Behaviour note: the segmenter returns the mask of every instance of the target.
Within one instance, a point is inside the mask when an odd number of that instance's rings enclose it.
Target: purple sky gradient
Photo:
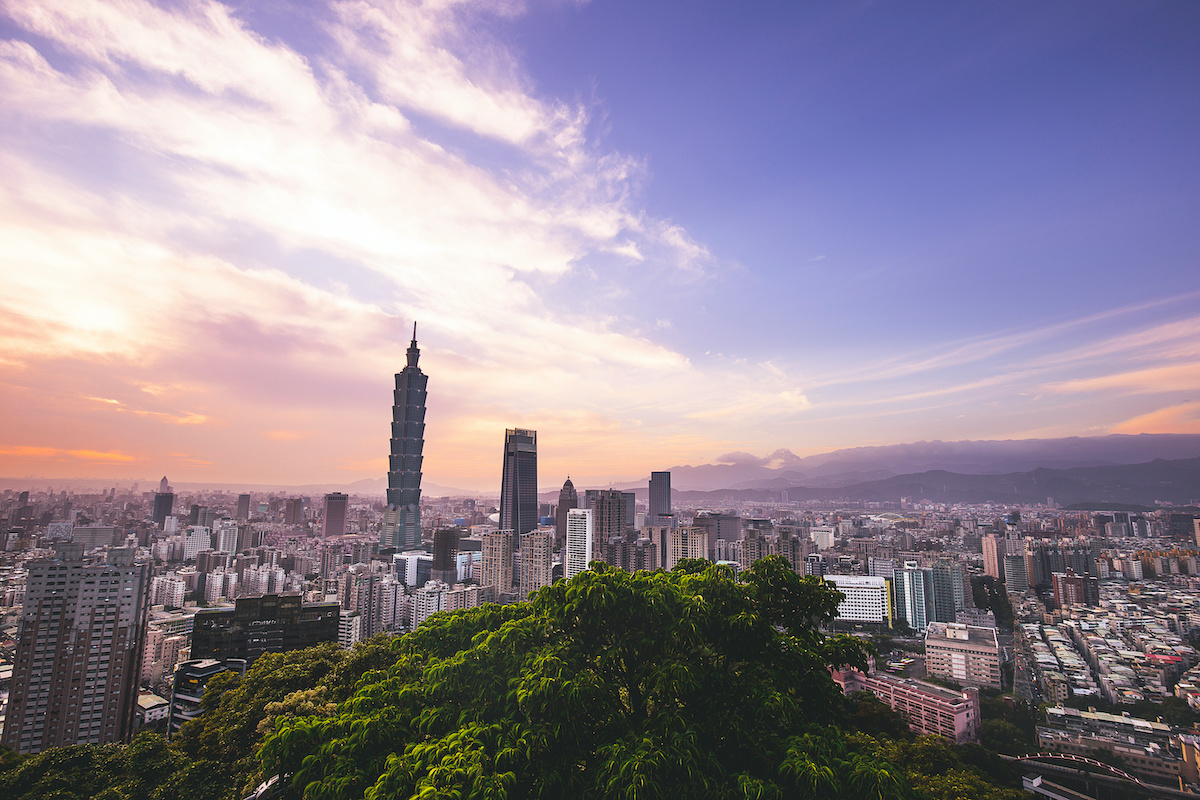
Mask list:
[[[618,2],[238,4],[25,0],[0,3],[0,393],[0,474],[303,483],[374,478],[385,470],[391,384],[415,317],[430,387],[425,477],[441,485],[494,489],[505,427],[539,430],[543,486],[634,478],[677,463],[705,463],[728,451],[813,453],[842,447],[914,441],[1200,431],[1200,150],[1198,6],[1192,2],[967,4]]]

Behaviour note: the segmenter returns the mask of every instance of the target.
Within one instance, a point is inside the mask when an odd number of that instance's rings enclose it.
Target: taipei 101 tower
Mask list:
[[[387,498],[388,503],[381,535],[381,547],[403,550],[420,548],[422,540],[419,509],[427,377],[418,367],[419,352],[416,339],[416,324],[414,321],[413,338],[407,352],[407,364],[401,372],[395,375],[395,387],[389,463]]]

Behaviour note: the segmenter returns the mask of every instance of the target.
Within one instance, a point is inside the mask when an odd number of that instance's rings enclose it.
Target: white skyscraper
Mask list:
[[[566,549],[566,558],[564,562],[564,577],[568,580],[587,569],[590,562],[593,558],[592,545],[594,523],[592,509],[570,509],[567,514]]]

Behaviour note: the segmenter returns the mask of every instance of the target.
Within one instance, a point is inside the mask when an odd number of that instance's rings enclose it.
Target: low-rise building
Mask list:
[[[925,682],[883,674],[867,674],[847,669],[832,672],[834,679],[846,694],[856,691],[869,691],[891,708],[906,717],[912,730],[918,734],[940,736],[955,744],[978,741],[981,720],[979,690],[973,686],[960,691],[955,691]]]
[[[1000,665],[1000,653],[996,629],[983,628],[955,623],[935,623],[929,623],[925,636],[926,667],[929,674],[959,683],[1003,689]]]

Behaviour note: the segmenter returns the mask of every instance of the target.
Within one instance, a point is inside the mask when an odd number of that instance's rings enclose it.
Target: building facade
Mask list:
[[[190,653],[193,659],[245,659],[250,665],[263,653],[289,651],[337,641],[340,607],[336,602],[306,604],[299,595],[266,595],[259,597],[237,598],[234,608],[202,609],[194,617]]]
[[[996,628],[982,628],[954,623],[934,623],[928,626],[925,639],[926,667],[928,673],[962,684],[1003,689],[1000,654]]]
[[[593,559],[594,521],[592,509],[571,509],[567,516],[566,551],[563,563],[564,576],[567,580],[588,569],[588,565]]]
[[[556,521],[555,544],[560,551],[566,546],[567,516],[569,511],[579,507],[578,493],[568,476],[560,491],[555,517]]]
[[[324,501],[322,529],[322,537],[327,539],[340,537],[345,534],[348,505],[348,496],[343,493],[330,493],[325,496]]]
[[[981,724],[981,712],[978,687],[969,687],[959,692],[924,682],[882,674],[864,674],[855,670],[847,669],[833,672],[833,677],[847,695],[855,691],[867,691],[907,719],[911,730],[921,735],[939,736],[955,744],[962,744],[978,741]]]
[[[500,529],[512,531],[517,537],[538,527],[537,460],[536,431],[523,429],[507,429],[505,438],[500,504]]]
[[[891,614],[890,591],[887,579],[881,577],[836,575],[827,575],[824,580],[846,596],[839,604],[836,617],[837,621],[890,624]]]
[[[671,490],[671,473],[667,471],[657,471],[651,473],[649,484],[647,526],[671,526],[673,521]]]
[[[19,628],[2,743],[20,754],[33,754],[50,748],[81,744],[104,744],[127,740],[132,732],[137,708],[138,682],[148,614],[149,565],[133,563],[133,550],[111,549],[104,563],[85,563],[78,543],[60,543],[55,558],[29,562],[25,596]]]

